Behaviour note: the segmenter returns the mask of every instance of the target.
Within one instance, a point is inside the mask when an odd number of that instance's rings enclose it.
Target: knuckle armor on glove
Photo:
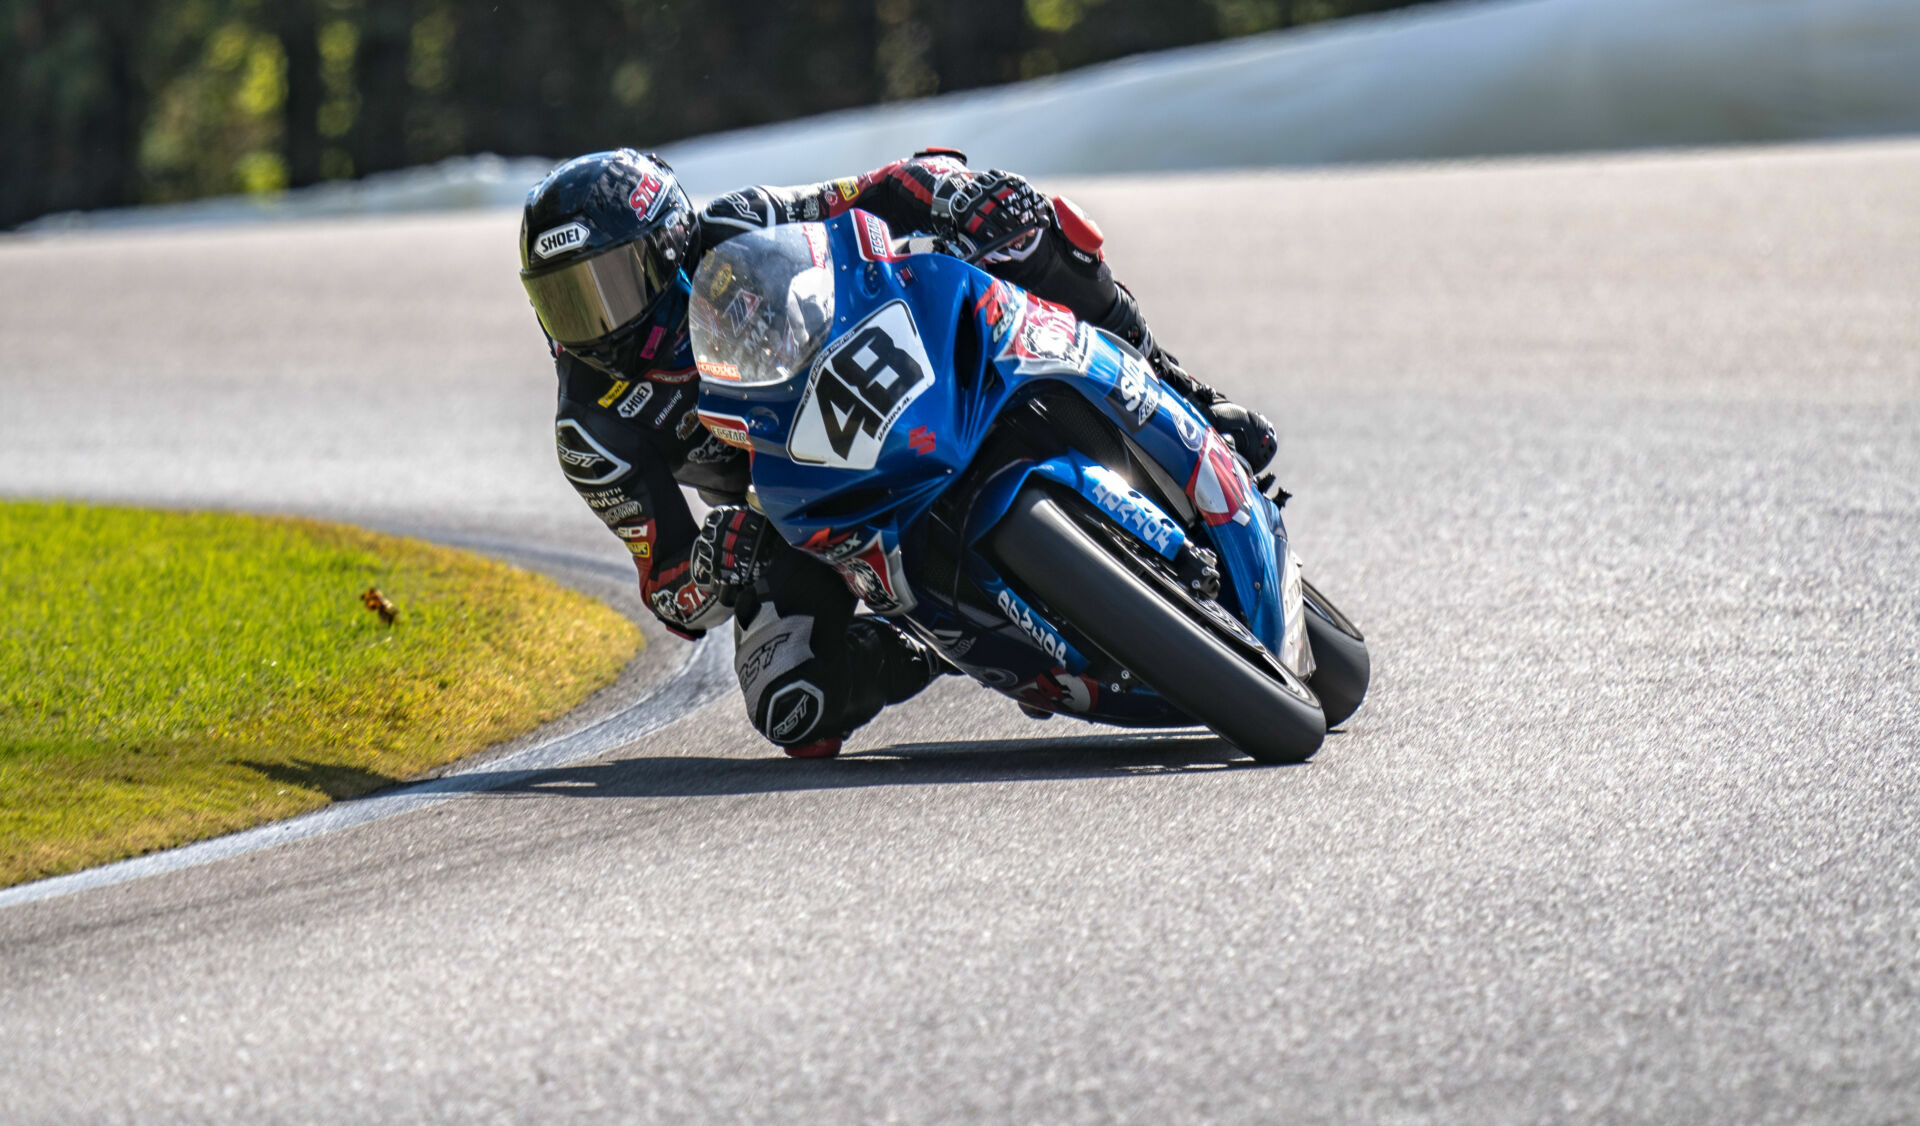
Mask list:
[[[733,617],[733,605],[766,572],[766,560],[778,535],[762,514],[740,505],[721,505],[709,513],[685,558],[657,569],[643,590],[648,607],[664,624],[682,636],[696,636]]]
[[[696,638],[705,630],[724,623],[732,614],[732,606],[720,599],[711,587],[703,586],[692,579],[690,559],[682,559],[656,568],[643,588],[643,596],[650,610],[670,629],[686,637]]]
[[[775,533],[763,516],[746,507],[728,505],[711,510],[687,557],[654,570],[643,592],[647,605],[671,630],[691,637],[725,622],[732,615],[734,604],[762,575]]]
[[[939,178],[932,191],[931,214],[953,243],[969,257],[988,247],[999,247],[1013,256],[1030,253],[1039,240],[1033,237],[1016,250],[1012,245],[1024,234],[1040,235],[1054,222],[1051,202],[1019,175],[995,169],[983,173],[956,171]]]
[[[691,576],[694,582],[720,593],[729,604],[735,599],[729,596],[752,585],[765,569],[772,529],[765,517],[750,508],[724,504],[709,511],[691,551]]]

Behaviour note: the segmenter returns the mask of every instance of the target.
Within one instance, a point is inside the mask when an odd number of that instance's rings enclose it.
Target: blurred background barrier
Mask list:
[[[698,195],[754,182],[796,183],[861,171],[933,142],[967,150],[977,163],[1047,175],[1450,158],[1597,149],[1774,142],[1920,131],[1920,3],[1915,0],[1502,0],[1421,6],[1355,20],[1338,17],[1407,5],[1407,0],[993,0],[961,6],[910,0],[733,3],[716,12],[692,3],[451,4],[434,0],[169,0],[93,4],[77,15],[55,0],[0,0],[0,55],[14,96],[0,112],[9,161],[0,195],[0,226],[53,211],[28,229],[312,216],[517,204],[549,158],[458,155],[483,149],[559,156],[622,144],[662,148]],[[1238,35],[1228,41],[1108,59],[1157,47]]]
[[[935,140],[1032,175],[1173,170],[1472,157],[1581,150],[1771,142],[1920,131],[1920,3],[1915,0],[1524,0],[1506,3],[1461,4],[1136,58],[1049,80],[829,117],[797,127],[755,129],[666,147],[693,190],[715,192],[750,182],[803,183],[866,168]]]

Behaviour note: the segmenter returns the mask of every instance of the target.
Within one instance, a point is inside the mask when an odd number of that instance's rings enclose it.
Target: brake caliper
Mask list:
[[[1176,574],[1181,584],[1198,599],[1211,600],[1218,596],[1221,586],[1221,575],[1216,554],[1210,549],[1196,546],[1191,539],[1183,544],[1179,553],[1173,562]]]

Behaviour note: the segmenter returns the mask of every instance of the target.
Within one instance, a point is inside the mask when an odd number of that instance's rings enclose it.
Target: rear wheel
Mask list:
[[[1328,728],[1339,725],[1355,712],[1365,696],[1370,680],[1370,661],[1363,634],[1309,582],[1303,582],[1307,635],[1317,669],[1307,682],[1320,700]]]
[[[1254,758],[1266,762],[1300,762],[1312,756],[1324,738],[1326,722],[1314,693],[1238,625],[1196,603],[1168,576],[1159,574],[1131,552],[1124,540],[1084,526],[1038,485],[1024,489],[990,537],[989,546],[1011,579],[1092,644],[1176,706]]]

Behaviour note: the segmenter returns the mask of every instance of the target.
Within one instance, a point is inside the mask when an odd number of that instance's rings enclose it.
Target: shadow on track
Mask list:
[[[443,779],[458,789],[504,795],[625,798],[718,796],[863,787],[1104,778],[1270,768],[1239,757],[1215,735],[1196,734],[1108,735],[990,742],[949,742],[904,744],[847,754],[831,761],[799,760],[784,757],[732,758],[664,756],[620,759],[517,776],[476,772]]]
[[[335,801],[349,800],[403,784],[403,780],[389,775],[352,766],[297,758],[289,764],[241,760],[242,765],[281,785],[319,791]]]

